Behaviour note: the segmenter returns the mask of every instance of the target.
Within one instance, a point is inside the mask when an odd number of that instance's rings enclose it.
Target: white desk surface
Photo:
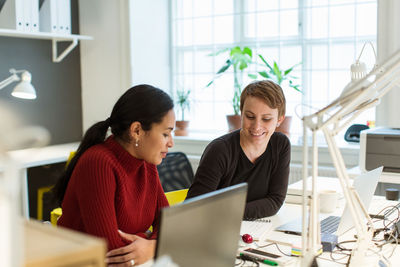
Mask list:
[[[32,148],[20,150],[10,151],[9,155],[12,159],[16,160],[19,165],[23,168],[27,168],[31,167],[38,166],[55,163],[62,162],[67,160],[71,151],[75,151],[78,148],[79,144],[78,142],[74,143],[70,143],[50,146],[39,148]]]
[[[285,203],[278,213],[274,216],[270,217],[273,226],[272,229],[274,229],[280,225],[297,218],[301,218],[302,206],[295,204],[287,204]],[[268,242],[257,242],[257,246],[262,246],[272,242],[277,243],[280,249],[285,253],[290,254],[291,247],[284,244],[294,242],[301,245],[301,237],[299,236],[291,235],[275,231],[271,231],[267,238]],[[393,245],[385,245],[383,248],[384,254],[387,258],[391,253],[394,248],[395,250],[394,255],[388,259],[392,264],[392,266],[399,266],[395,263],[400,261],[400,250],[399,246],[395,247],[394,243]],[[325,252],[317,258],[319,266],[342,266],[348,258],[338,261],[342,263],[335,262],[331,260],[329,252]],[[355,230],[353,229],[341,236],[339,236],[339,242],[347,240],[353,240],[354,238]],[[326,217],[330,215],[340,215],[343,211],[344,201],[342,207],[338,207],[334,213],[328,214],[321,214],[321,217]],[[274,245],[267,248],[263,248],[263,250],[279,255],[281,254]],[[286,266],[301,266],[300,258],[296,258],[292,264]],[[339,254],[332,254],[336,258],[344,257]],[[249,263],[242,266],[255,266]],[[265,264],[260,263],[260,266],[270,266]],[[251,245],[251,247],[256,248],[256,245]]]

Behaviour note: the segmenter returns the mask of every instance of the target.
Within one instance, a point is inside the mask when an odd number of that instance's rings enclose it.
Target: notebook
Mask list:
[[[243,218],[247,192],[247,184],[243,183],[192,198],[182,203],[166,208],[162,209],[160,225],[156,251],[156,258],[166,255],[170,256],[173,262],[180,266],[202,267],[206,266],[225,267],[230,267],[234,266],[239,242],[241,222]]]
[[[358,193],[362,202],[367,210],[370,204],[377,185],[379,179],[382,173],[383,167],[380,167],[375,169],[368,172],[362,174],[356,178],[354,180],[353,186]],[[351,214],[347,203],[341,217],[335,216],[330,216],[324,220],[320,220],[321,224],[321,232],[324,233],[337,233],[335,234],[340,235],[350,230],[354,226]],[[274,230],[292,234],[301,235],[302,229],[302,222],[301,218],[299,218],[294,220],[280,226]],[[331,230],[326,229],[330,228]],[[332,232],[332,228],[334,229]]]
[[[243,221],[242,222],[240,230],[240,235],[248,234],[252,236],[253,240],[258,241],[262,240],[266,240],[266,237],[268,234],[272,229],[272,224],[270,220],[268,219],[261,219],[263,220]]]

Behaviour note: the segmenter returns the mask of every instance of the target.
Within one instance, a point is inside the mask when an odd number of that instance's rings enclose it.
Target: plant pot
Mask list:
[[[188,135],[188,131],[189,121],[176,121],[176,126],[174,132],[175,136],[186,136]]]
[[[241,116],[239,115],[226,115],[227,119],[229,132],[231,132],[233,131],[241,128]]]
[[[289,138],[290,136],[290,130],[292,118],[292,116],[286,116],[282,123],[281,123],[279,127],[277,127],[275,131],[278,132],[279,132],[286,134]]]

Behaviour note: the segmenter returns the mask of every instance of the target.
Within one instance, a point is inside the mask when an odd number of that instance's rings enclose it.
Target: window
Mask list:
[[[292,74],[297,76],[302,87],[302,94],[282,84],[287,101],[287,115],[293,115],[292,133],[302,133],[301,119],[296,119],[296,114],[322,107],[340,95],[343,88],[350,80],[350,66],[357,58],[364,43],[370,40],[376,48],[377,16],[377,0],[372,0],[243,0],[173,0],[171,9],[173,80],[173,89],[190,89],[192,102],[189,116],[192,131],[227,130],[225,115],[233,113],[231,102],[233,95],[233,73],[228,73],[220,77],[211,86],[206,87],[226,60],[226,55],[209,56],[222,49],[238,45],[251,47],[254,60],[259,60],[256,54],[261,54],[269,62],[276,61],[284,70],[300,62]],[[361,59],[370,69],[376,61],[371,47],[366,47]],[[359,121],[365,124],[367,119],[374,119],[374,110],[370,110],[360,117]],[[248,73],[255,73],[260,70],[260,66],[253,64],[247,69]],[[245,75],[243,85],[253,81]]]

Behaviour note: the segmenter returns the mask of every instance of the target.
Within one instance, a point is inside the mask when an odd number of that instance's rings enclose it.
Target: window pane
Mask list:
[[[256,3],[256,10],[254,11],[261,11],[278,10],[279,8],[279,0],[267,0],[269,1],[261,0],[257,0]]]
[[[188,73],[192,73],[193,71],[193,54],[190,50],[189,52],[183,52],[183,65],[182,63],[180,70],[179,68],[179,72]]]
[[[329,24],[330,32],[331,37],[341,37],[354,36],[354,22],[355,12],[353,6],[335,6],[330,8],[329,20]]]
[[[282,11],[280,14],[280,32],[281,36],[290,36],[297,35],[298,33],[298,11],[296,10],[291,10],[287,11]]]
[[[256,25],[257,31],[257,36],[260,37],[274,37],[278,36],[279,27],[278,20],[279,22],[278,12],[266,12],[262,13],[257,14],[257,27]]]
[[[194,13],[194,17],[211,16],[213,11],[212,0],[193,0],[194,8],[193,7]]]
[[[330,83],[329,98],[331,101],[339,97],[342,92],[344,88],[350,81],[350,70],[348,71],[331,71],[330,74]]]
[[[213,31],[211,18],[199,18],[193,20],[195,34],[194,35],[194,44],[199,45],[211,44],[212,42],[212,33]]]
[[[298,0],[286,0],[282,1],[278,1],[280,2],[280,8],[283,9],[297,9],[298,7]],[[264,2],[268,2],[270,1],[266,1]]]
[[[244,14],[245,28],[245,33],[244,33],[246,38],[253,38],[257,36],[256,31],[256,24],[257,18],[256,14],[246,14],[245,16]]]
[[[181,46],[185,46],[192,45],[193,41],[192,36],[193,38],[193,24],[192,20],[187,19],[185,20],[181,20],[177,21],[177,29],[178,27],[177,40],[178,41],[177,45]]]
[[[330,60],[330,68],[335,69],[346,69],[350,70],[350,66],[354,63],[354,54],[355,56],[354,46],[351,44],[340,44],[338,45],[332,45],[330,51],[329,50]]]
[[[206,51],[196,51],[194,55],[195,59],[195,64],[194,68],[196,73],[209,73],[211,70],[212,72],[213,62],[212,57],[208,56],[213,51],[209,50],[204,50]]]
[[[221,43],[233,43],[233,16],[223,16],[219,17],[216,17],[214,21],[214,42],[218,44]]]
[[[216,0],[218,1],[213,1],[214,3],[214,12],[216,15],[227,14],[231,14],[234,12],[233,7],[233,0]]]
[[[357,8],[357,19],[356,23],[357,27],[357,34],[360,35],[376,35],[377,31],[377,8],[376,3],[370,3],[372,4],[367,4],[359,5]]]
[[[327,81],[328,76],[326,72],[322,71],[313,71],[311,77],[311,86],[310,91],[311,95],[312,103],[318,103],[318,106],[322,106],[327,102],[328,98],[328,86]]]
[[[324,7],[320,7],[322,8],[312,8],[310,9],[311,15],[308,25],[307,30],[308,28],[306,35],[310,38],[324,38],[328,36],[328,17],[329,19],[328,12],[328,8]]]
[[[312,46],[311,47],[311,65],[310,67],[314,70],[326,70],[328,67],[328,47],[325,45],[314,45]]]

